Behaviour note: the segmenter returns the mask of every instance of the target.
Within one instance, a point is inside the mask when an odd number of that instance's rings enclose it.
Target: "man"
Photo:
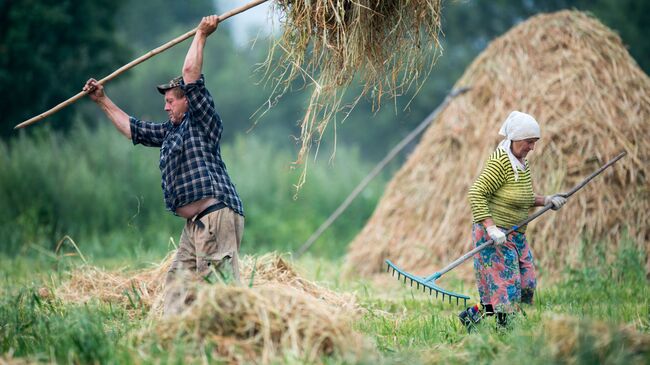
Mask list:
[[[110,100],[102,86],[94,79],[89,79],[83,89],[104,112],[119,131],[136,144],[160,148],[160,167],[162,175],[162,188],[167,209],[188,220],[181,235],[179,246],[167,275],[164,308],[165,315],[180,313],[194,298],[189,289],[190,279],[202,279],[217,276],[223,278],[227,276],[240,283],[238,255],[243,232],[244,222],[242,203],[230,179],[220,154],[220,140],[223,128],[221,120],[215,109],[213,100],[205,85],[202,73],[203,51],[207,37],[217,29],[218,16],[207,16],[200,22],[184,62],[181,76],[157,87],[159,92],[164,95],[165,108],[170,120],[161,124],[141,121],[128,115]]]

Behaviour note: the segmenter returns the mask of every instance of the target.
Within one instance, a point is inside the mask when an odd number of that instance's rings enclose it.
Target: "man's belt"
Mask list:
[[[202,222],[200,222],[200,219],[206,215],[221,209],[227,207],[225,203],[221,202],[218,202],[207,207],[192,219],[188,219],[188,222],[191,223],[195,224],[201,229],[205,228]]]

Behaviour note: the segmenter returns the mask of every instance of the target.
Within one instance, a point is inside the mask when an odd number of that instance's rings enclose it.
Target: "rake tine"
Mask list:
[[[398,274],[398,280],[402,280],[405,285],[408,277],[410,286],[412,287],[414,281],[416,284],[416,290],[419,290],[421,285],[424,293],[426,293],[426,289],[429,288],[429,294],[433,295],[434,290],[437,298],[442,294],[442,300],[448,299],[446,300],[451,303],[452,298],[456,298],[458,305],[461,298],[466,301],[469,297],[444,290],[435,284],[435,280],[439,278],[441,274],[436,273],[428,277],[421,277],[410,274],[401,270],[387,259],[386,262],[393,270],[393,276],[396,271]]]
[[[390,265],[387,264],[387,272],[390,272]]]

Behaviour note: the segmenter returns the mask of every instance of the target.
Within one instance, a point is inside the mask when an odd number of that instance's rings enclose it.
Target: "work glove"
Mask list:
[[[567,201],[567,199],[561,194],[553,194],[555,195],[545,196],[544,201],[544,205],[552,204],[551,210],[552,209],[558,211]]]
[[[487,227],[487,232],[490,237],[494,242],[496,244],[501,244],[505,243],[506,239],[506,237],[505,233],[500,230],[499,228],[494,225],[491,225]]]

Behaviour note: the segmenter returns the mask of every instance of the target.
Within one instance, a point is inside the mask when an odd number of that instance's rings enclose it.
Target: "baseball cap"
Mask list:
[[[158,91],[162,94],[164,95],[167,90],[175,88],[181,86],[183,79],[181,75],[170,80],[168,83],[156,86]]]

